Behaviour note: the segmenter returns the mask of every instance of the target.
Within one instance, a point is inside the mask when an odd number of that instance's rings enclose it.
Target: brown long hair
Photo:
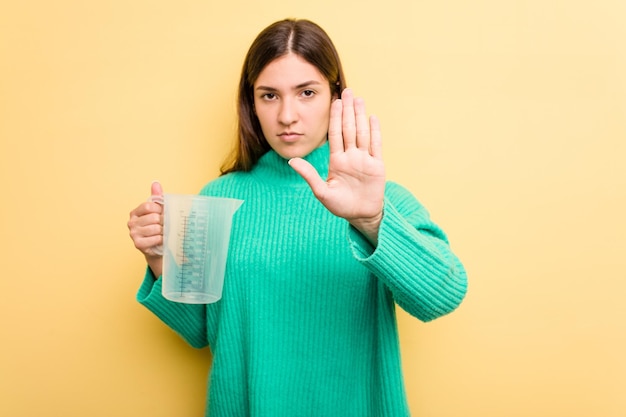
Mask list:
[[[285,19],[274,23],[263,30],[253,42],[245,58],[240,78],[237,107],[238,113],[238,140],[235,148],[221,168],[222,175],[230,172],[251,170],[261,156],[269,150],[270,146],[264,136],[258,119],[254,111],[254,102],[253,89],[254,83],[264,68],[272,61],[289,53],[294,53],[316,67],[329,82],[331,93],[339,96],[346,86],[342,67],[338,53],[331,39],[321,27],[311,21],[303,19]]]

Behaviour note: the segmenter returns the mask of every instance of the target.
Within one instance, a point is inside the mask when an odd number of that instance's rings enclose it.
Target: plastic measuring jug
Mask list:
[[[162,250],[163,258],[162,293],[165,298],[172,301],[193,304],[204,304],[216,302],[221,298],[233,215],[242,204],[243,200],[195,195],[165,194],[162,198],[164,222],[163,245]],[[153,198],[154,201],[161,202],[159,197]]]

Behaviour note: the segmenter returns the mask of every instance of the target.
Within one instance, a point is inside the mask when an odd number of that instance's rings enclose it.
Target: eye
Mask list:
[[[262,99],[270,101],[276,99],[276,94],[272,93],[266,93],[261,96]]]
[[[302,96],[308,98],[312,97],[316,94],[315,91],[311,90],[305,90],[301,92]]]

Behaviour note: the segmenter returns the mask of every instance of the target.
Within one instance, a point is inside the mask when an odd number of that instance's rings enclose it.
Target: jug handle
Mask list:
[[[155,202],[163,206],[164,204],[164,200],[163,196],[159,195],[151,195],[148,201],[153,202]],[[158,245],[151,248],[152,252],[156,255],[161,256],[163,255],[163,245]]]

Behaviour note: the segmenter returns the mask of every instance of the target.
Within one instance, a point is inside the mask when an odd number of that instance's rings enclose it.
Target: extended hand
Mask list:
[[[350,89],[345,89],[340,98],[334,101],[331,106],[328,136],[330,151],[329,173],[326,182],[321,178],[313,166],[301,158],[293,158],[289,163],[308,183],[314,194],[327,209],[334,214],[347,220],[365,235],[372,243],[377,244],[378,230],[382,216],[385,182],[385,171],[382,159],[382,147],[379,121],[375,116],[367,117],[363,100],[355,97]]]

